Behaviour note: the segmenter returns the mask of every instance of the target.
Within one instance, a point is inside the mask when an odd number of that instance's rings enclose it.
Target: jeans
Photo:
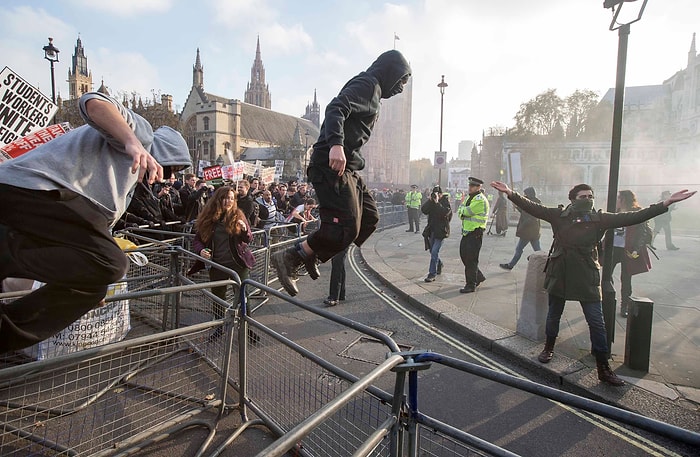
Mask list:
[[[539,238],[535,240],[529,241],[522,238],[518,238],[518,242],[516,246],[514,255],[509,264],[511,268],[517,264],[520,259],[527,244],[530,243],[534,251],[540,251],[541,249],[540,242]]]
[[[429,266],[429,276],[437,276],[437,265],[442,262],[439,257],[439,253],[444,240],[443,239],[435,238],[432,234],[429,241],[430,245],[430,250],[431,258]]]
[[[593,302],[580,302],[585,318],[588,323],[591,343],[591,349],[594,354],[604,355],[608,354],[607,336],[603,317],[601,300]],[[545,331],[547,338],[554,338],[558,337],[561,316],[563,312],[566,299],[549,294],[549,307],[546,322],[546,329]]]

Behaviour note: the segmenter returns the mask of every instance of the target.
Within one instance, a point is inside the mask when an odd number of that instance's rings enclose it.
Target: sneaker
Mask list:
[[[429,274],[424,280],[424,282],[428,283],[433,282],[435,281],[436,277],[435,275],[431,275]]]
[[[328,306],[335,306],[338,304],[338,300],[334,300],[329,298],[325,298],[327,299],[324,299],[323,303]]]
[[[476,288],[475,286],[469,285],[465,285],[465,287],[460,289],[459,292],[462,293],[470,293],[475,292]]]
[[[439,261],[438,265],[437,266],[436,273],[437,275],[441,275],[442,274],[443,266],[443,262]]]
[[[681,249],[679,248],[674,245],[668,248],[666,249],[670,251],[675,251]]]
[[[503,264],[499,264],[499,267],[505,270],[512,270],[513,267],[511,265],[507,263],[501,263]]]
[[[289,295],[294,296],[298,295],[298,289],[296,285],[297,278],[296,273],[298,269],[304,262],[297,250],[296,247],[291,247],[276,253],[271,256],[271,264],[276,269],[278,278],[283,287]]]
[[[408,232],[407,233],[413,232],[413,229],[409,229],[404,232]]]

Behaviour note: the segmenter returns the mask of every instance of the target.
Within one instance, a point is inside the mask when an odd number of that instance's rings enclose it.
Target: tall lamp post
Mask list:
[[[304,159],[304,173],[306,173],[308,156],[308,139],[310,134],[309,129],[306,129],[305,134],[305,140]]]
[[[444,79],[444,75],[441,76],[441,82],[436,86],[439,88],[441,96],[440,122],[439,150],[442,154],[443,150],[443,124],[444,102],[444,97],[445,89],[448,85]],[[442,166],[438,168],[439,175],[438,176],[438,186],[441,186],[441,176]]]
[[[604,8],[612,10],[613,16],[610,26],[611,31],[618,30],[618,49],[616,83],[614,98],[612,134],[609,174],[607,206],[607,212],[615,212],[618,188],[624,96],[628,38],[631,24],[640,20],[648,0],[644,0],[628,8],[624,8],[624,15],[628,20],[623,20],[621,14],[626,3],[635,2],[637,0],[604,0]],[[609,230],[605,233],[602,281],[602,295],[603,313],[606,326],[609,354],[614,340],[614,331],[616,304],[616,297],[612,279],[613,261],[613,232]]]
[[[59,61],[59,51],[53,44],[53,38],[49,37],[48,39],[49,41],[48,45],[44,46],[43,49],[45,54],[44,58],[50,62],[51,81],[52,93],[52,100],[55,106],[56,102],[55,83],[54,68],[54,64]]]

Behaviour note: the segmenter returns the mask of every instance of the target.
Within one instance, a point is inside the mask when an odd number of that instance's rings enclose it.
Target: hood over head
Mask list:
[[[536,192],[534,188],[532,187],[528,187],[524,189],[524,195],[530,199],[535,198],[536,196]]]
[[[381,97],[385,99],[402,92],[404,86],[399,81],[410,76],[412,71],[407,61],[399,51],[395,50],[391,50],[383,53],[375,60],[367,70],[367,72],[376,78],[379,82],[382,94]]]
[[[191,166],[192,165],[188,147],[184,139],[180,133],[168,126],[163,126],[154,131],[154,135],[150,153],[164,169],[164,176],[167,180],[172,173]]]

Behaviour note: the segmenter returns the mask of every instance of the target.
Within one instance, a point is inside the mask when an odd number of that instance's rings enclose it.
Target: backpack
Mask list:
[[[641,243],[645,245],[651,245],[653,237],[653,232],[650,225],[648,220],[640,224],[639,225],[641,231],[640,238]]]

